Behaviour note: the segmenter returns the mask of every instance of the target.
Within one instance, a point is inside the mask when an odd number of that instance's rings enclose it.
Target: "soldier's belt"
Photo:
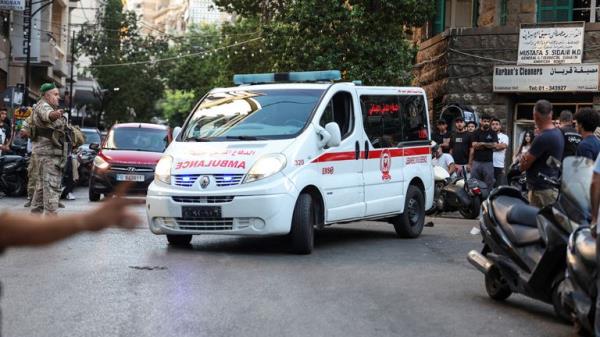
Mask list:
[[[51,140],[53,136],[54,129],[41,127],[36,127],[36,135],[39,136],[50,139]]]

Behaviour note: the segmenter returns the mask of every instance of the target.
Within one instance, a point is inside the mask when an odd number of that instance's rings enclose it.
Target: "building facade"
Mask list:
[[[598,89],[598,66],[600,62],[600,23],[595,23],[600,17],[600,7],[595,7],[595,1],[553,0],[481,0],[477,1],[459,0],[438,0],[437,5],[437,14],[431,23],[414,31],[414,38],[418,43],[419,49],[414,70],[415,84],[424,88],[428,93],[431,118],[437,118],[444,107],[453,103],[465,105],[477,112],[490,114],[502,120],[512,145],[509,149],[513,151],[519,146],[523,132],[533,128],[532,111],[534,103],[541,98],[553,102],[555,118],[564,110],[575,112],[582,107],[600,108],[600,93]]]

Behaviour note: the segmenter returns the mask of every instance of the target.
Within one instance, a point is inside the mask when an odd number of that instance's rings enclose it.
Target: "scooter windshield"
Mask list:
[[[594,162],[587,158],[583,157],[570,156],[565,158],[562,164],[562,173],[561,192],[568,196],[570,200],[575,201],[580,209],[590,212],[591,208],[590,193],[591,180],[593,174]]]

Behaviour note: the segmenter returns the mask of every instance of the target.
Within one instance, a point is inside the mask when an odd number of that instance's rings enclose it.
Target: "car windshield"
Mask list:
[[[211,93],[196,107],[182,134],[182,141],[221,141],[278,139],[291,138],[298,134],[305,126],[324,90],[276,89],[278,90],[246,90]]]
[[[167,130],[135,127],[119,127],[110,130],[104,149],[125,150],[143,151],[152,152],[164,152],[168,144],[168,135]]]
[[[82,130],[83,133],[85,137],[85,143],[88,144],[97,143],[97,144],[101,143],[100,133],[94,131]]]

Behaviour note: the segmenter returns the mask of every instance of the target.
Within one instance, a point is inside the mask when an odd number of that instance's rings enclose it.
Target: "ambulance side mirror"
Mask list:
[[[182,128],[178,126],[174,128],[172,134],[172,139],[175,140],[181,131],[182,129]]]
[[[338,124],[334,122],[329,122],[331,123],[326,124],[325,129],[330,135],[330,137],[326,143],[327,147],[338,147],[341,142],[341,132]]]

